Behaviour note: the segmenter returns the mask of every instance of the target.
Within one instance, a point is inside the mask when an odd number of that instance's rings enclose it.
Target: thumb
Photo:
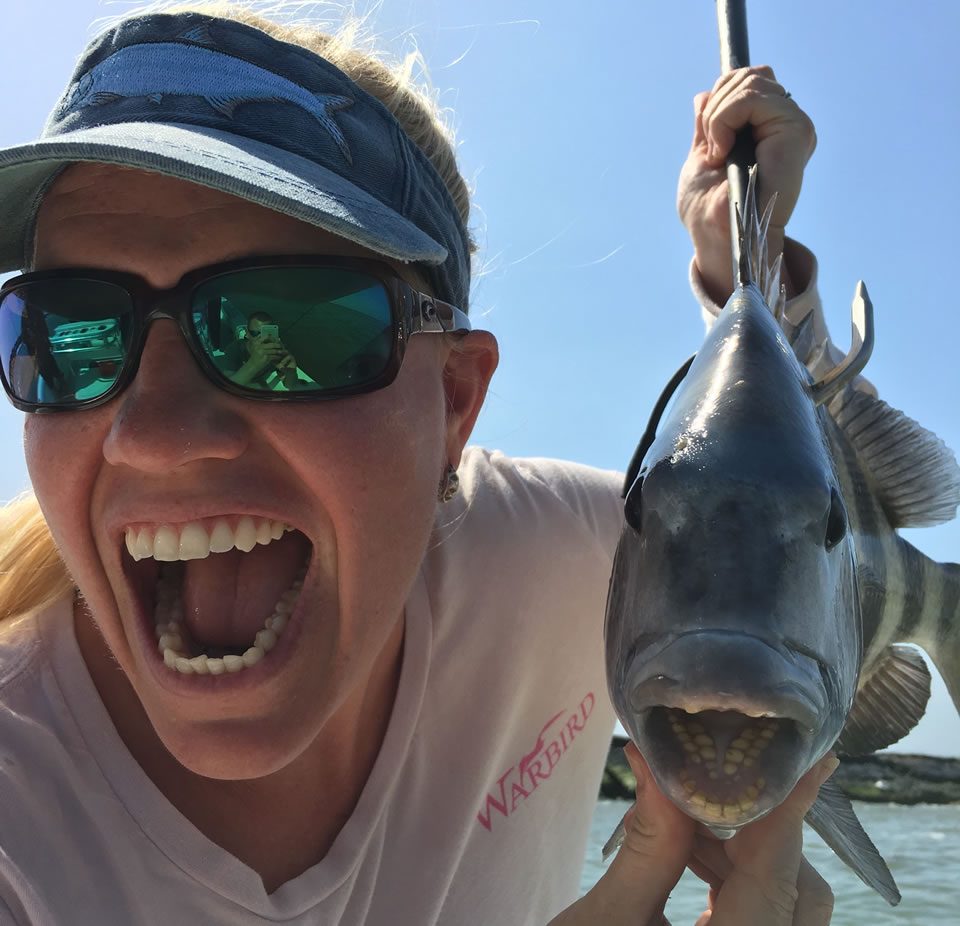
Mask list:
[[[625,822],[624,843],[595,889],[602,888],[610,906],[603,921],[605,925],[659,922],[667,899],[683,872],[692,852],[694,823],[677,809],[658,789],[647,765],[636,746],[631,741],[625,748],[625,754],[637,780],[637,799]]]
[[[623,844],[604,874],[589,892],[551,921],[550,926],[659,926],[666,923],[663,912],[669,894],[679,879],[692,853],[694,822],[682,814],[658,789],[645,762],[634,744],[629,742],[624,751],[637,780],[637,801],[624,820],[625,836]]]

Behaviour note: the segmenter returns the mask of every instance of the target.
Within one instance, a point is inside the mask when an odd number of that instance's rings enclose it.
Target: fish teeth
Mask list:
[[[259,545],[266,545],[280,538],[293,527],[281,521],[266,519],[255,519],[247,514],[239,518],[234,528],[226,518],[219,518],[212,521],[193,521],[182,525],[128,526],[125,530],[125,547],[134,561],[150,558],[163,562],[184,561],[207,558],[211,553],[225,553],[235,548],[247,553]]]

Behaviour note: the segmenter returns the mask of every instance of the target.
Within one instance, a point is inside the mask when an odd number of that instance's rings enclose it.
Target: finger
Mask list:
[[[751,75],[755,74],[769,79],[776,80],[774,72],[769,66],[761,65],[736,69],[723,73],[718,77],[708,95],[712,98],[723,92],[728,86],[742,81]]]
[[[719,95],[713,96],[704,109],[703,119],[709,157],[713,163],[723,160],[731,149],[737,132],[747,125],[753,125],[754,137],[758,141],[772,133],[777,122],[800,118],[802,112],[793,100],[787,97],[784,88],[775,81],[755,75],[748,75],[724,88]]]
[[[693,853],[687,866],[699,877],[710,885],[719,887],[729,875],[733,868],[733,864],[725,851],[724,842],[713,838],[709,838],[699,835],[695,835]]]
[[[661,923],[667,898],[683,872],[693,844],[693,822],[679,811],[658,789],[647,766],[634,744],[630,743],[624,751],[637,780],[637,801],[626,822],[626,831],[623,844],[608,868],[591,893],[602,912],[605,926],[614,924]]]
[[[784,122],[800,113],[799,106],[786,96],[781,85],[754,81],[740,87],[704,110],[704,131],[706,135],[708,156],[710,164],[720,164],[729,153],[739,131],[748,125],[752,127],[754,140],[758,142],[773,133],[778,121]]]
[[[801,165],[805,166],[812,155],[816,145],[816,135],[812,121],[792,100],[776,94],[770,94],[767,88],[748,88],[732,99],[721,109],[716,112],[707,129],[709,150],[724,158],[732,145],[738,131],[748,124],[752,127],[752,135],[758,147],[767,139],[778,134],[785,140],[789,139],[789,148]]]
[[[705,117],[707,121],[718,108],[748,85],[761,81],[767,84],[774,84],[780,86],[777,82],[772,70],[766,66],[757,66],[737,69],[726,73],[719,78],[710,92],[708,100],[704,107]]]
[[[705,91],[697,94],[694,98],[695,124],[694,138],[692,144],[693,148],[706,145],[706,137],[703,125],[703,111],[709,99],[710,95],[709,91]]]
[[[834,895],[829,885],[805,858],[801,857],[800,868],[797,880],[798,897],[794,913],[793,926],[827,926],[830,922],[834,906]]]
[[[688,863],[688,867],[697,877],[708,885],[712,889],[719,889],[724,880],[717,870],[707,865],[698,859],[692,858]]]
[[[793,926],[800,895],[799,881],[801,865],[802,829],[803,817],[816,798],[818,788],[839,764],[829,756],[816,765],[805,775],[787,798],[765,818],[747,826],[725,845],[725,851],[733,865],[718,895],[712,926],[725,926],[747,922],[763,923],[767,926]],[[811,886],[810,908],[823,909],[823,904],[816,899],[823,893],[818,894],[808,876],[804,886]]]

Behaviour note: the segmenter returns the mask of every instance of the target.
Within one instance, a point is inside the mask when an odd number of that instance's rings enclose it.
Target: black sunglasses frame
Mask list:
[[[61,279],[96,281],[115,285],[129,293],[133,310],[129,351],[117,380],[102,395],[87,399],[53,403],[27,402],[15,396],[0,365],[0,380],[12,405],[21,411],[32,413],[55,413],[93,408],[107,403],[123,392],[136,376],[150,325],[155,319],[169,319],[176,322],[201,370],[214,385],[232,395],[253,400],[273,402],[316,402],[363,394],[384,388],[394,381],[401,367],[408,339],[417,334],[463,334],[472,329],[468,316],[457,307],[416,290],[399,277],[393,268],[381,262],[360,258],[319,257],[315,255],[283,256],[250,258],[215,264],[190,271],[172,288],[158,291],[137,274],[91,269],[59,269],[22,274],[8,280],[0,288],[0,304],[6,294],[28,283]],[[390,355],[382,373],[366,382],[316,391],[304,390],[278,392],[255,390],[235,383],[220,370],[202,347],[192,320],[193,311],[192,298],[196,289],[219,277],[242,271],[279,268],[326,268],[364,273],[382,285],[387,292],[394,334]]]

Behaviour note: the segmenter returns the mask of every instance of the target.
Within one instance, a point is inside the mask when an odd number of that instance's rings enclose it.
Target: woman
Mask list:
[[[27,266],[31,275],[8,284],[2,306],[4,380],[12,401],[26,411],[26,453],[37,500],[12,511],[4,563],[0,742],[5,743],[0,814],[0,921],[19,923],[535,923],[657,922],[667,896],[687,864],[712,883],[713,923],[828,923],[830,891],[800,857],[800,821],[832,763],[815,767],[781,808],[723,846],[704,837],[658,793],[633,752],[639,793],[625,845],[596,889],[571,906],[612,719],[604,694],[600,618],[621,512],[618,476],[571,464],[519,459],[465,447],[497,363],[496,339],[469,323],[468,195],[433,103],[403,78],[320,34],[289,32],[239,9],[215,18],[200,10],[128,18],[88,47],[39,144],[6,152],[0,182],[10,212],[0,242],[3,266]],[[764,67],[734,74],[697,99],[697,135],[681,182],[680,211],[695,243],[695,283],[707,309],[730,290],[720,165],[737,127],[753,124],[764,178],[781,192],[774,230],[781,237],[814,143],[813,127]],[[314,383],[288,395],[245,387],[221,371],[226,308],[267,312]],[[63,325],[104,325],[120,358],[98,356],[99,339],[67,351]],[[804,289],[805,251],[787,249],[791,293]],[[791,311],[815,310],[815,293],[803,291]]]

